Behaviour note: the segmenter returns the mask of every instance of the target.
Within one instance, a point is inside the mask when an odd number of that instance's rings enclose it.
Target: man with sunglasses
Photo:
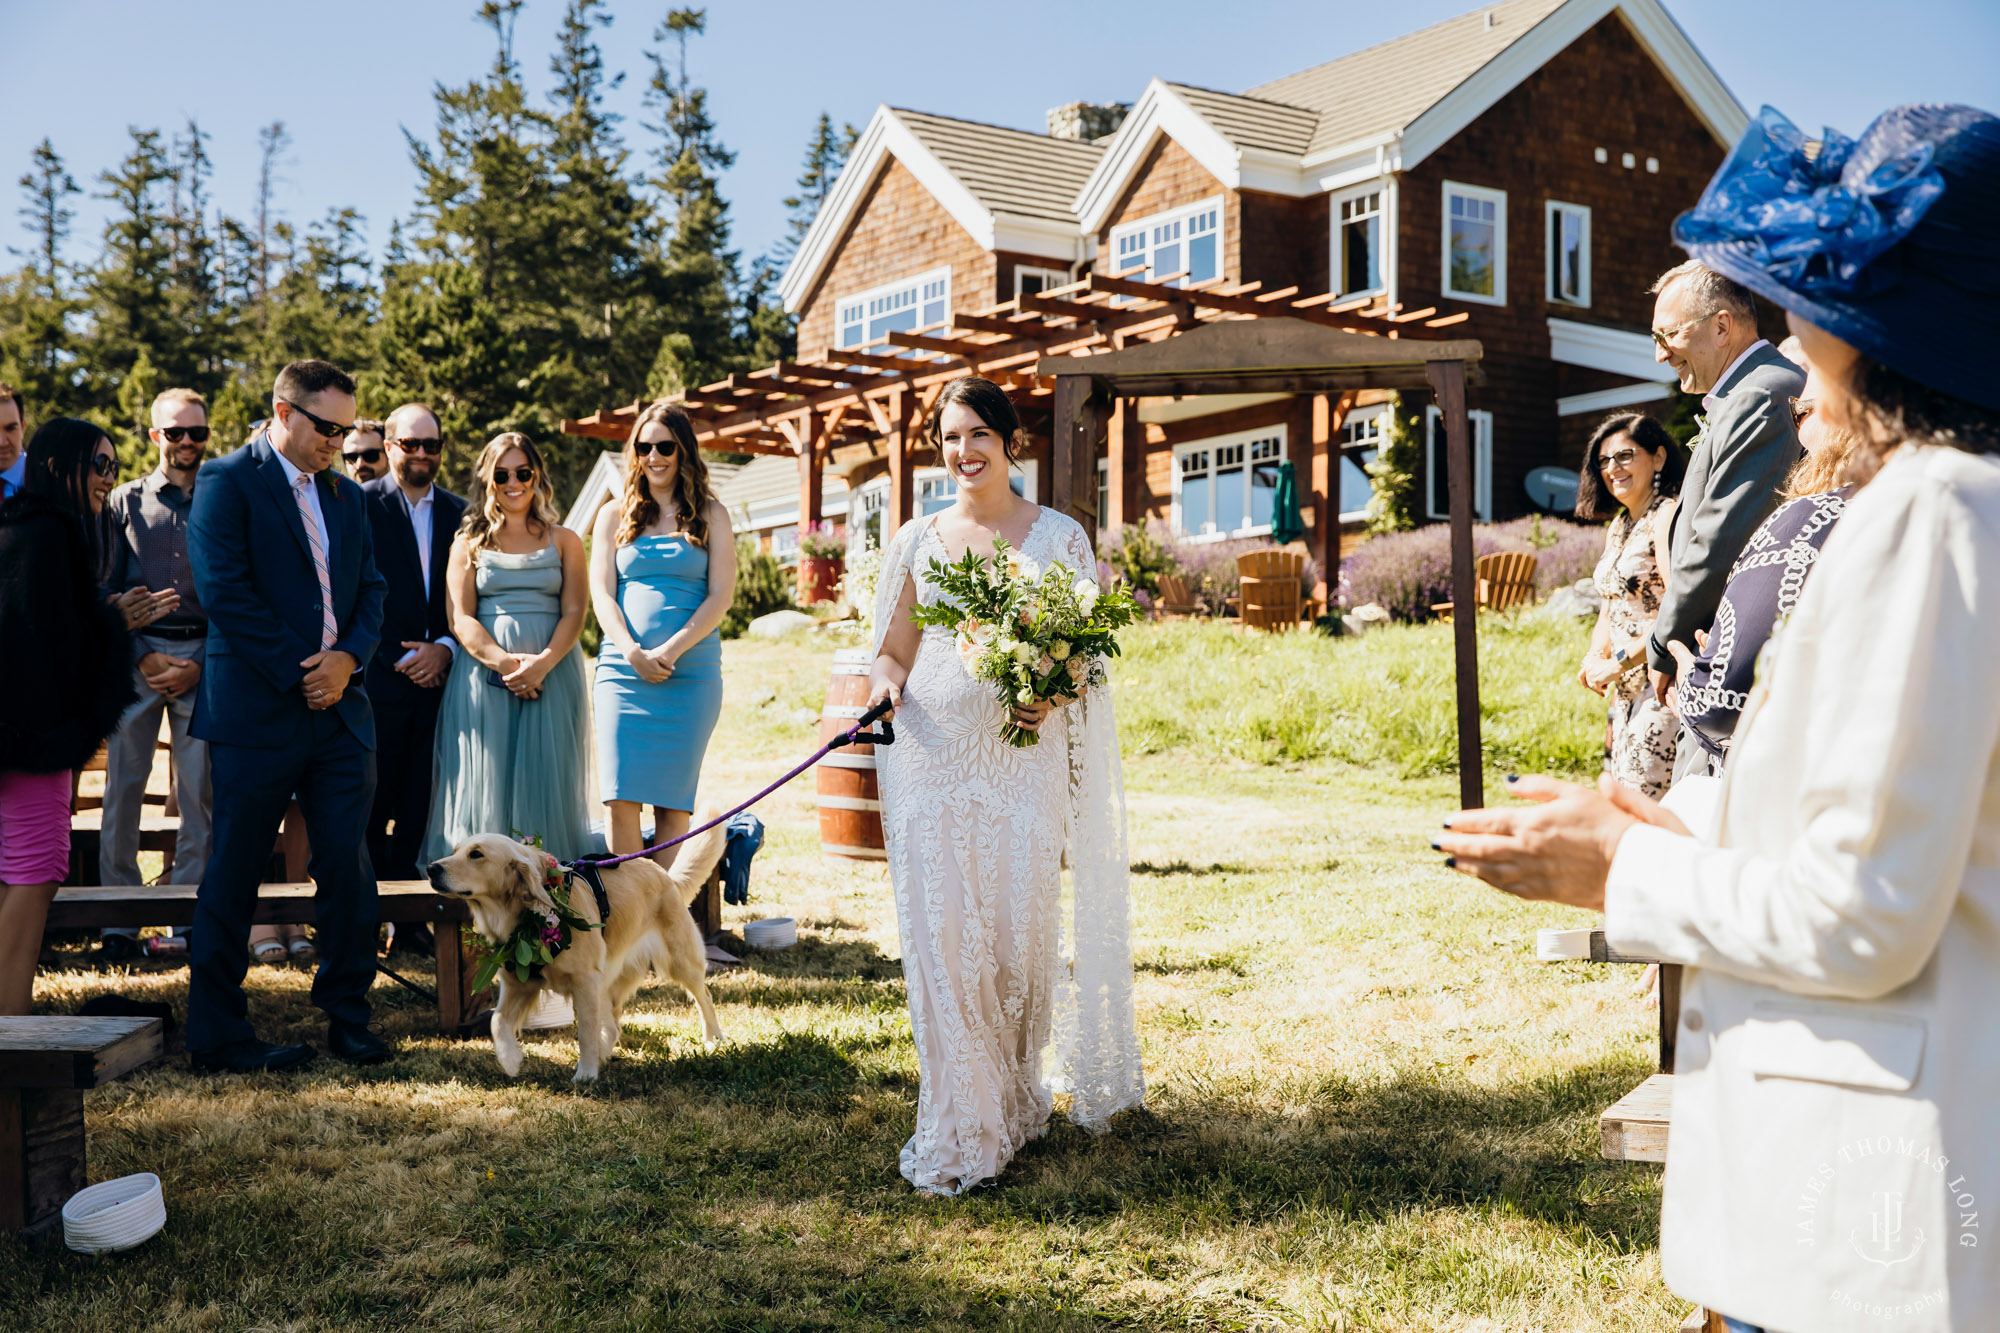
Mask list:
[[[188,554],[188,526],[197,472],[206,453],[210,434],[204,397],[192,389],[178,388],[162,391],[151,404],[148,438],[160,451],[156,470],[113,490],[104,509],[112,544],[107,590],[119,594],[137,587],[168,595],[173,608],[132,636],[138,697],[109,738],[99,857],[99,882],[109,885],[140,885],[138,856],[145,784],[153,765],[163,711],[169,722],[179,822],[169,884],[199,884],[208,857],[210,836],[210,774],[206,742],[191,734],[196,685],[202,673],[209,624],[196,590]],[[137,927],[112,927],[102,931],[102,949],[108,961],[126,961],[139,955]]]
[[[1757,333],[1754,299],[1747,288],[1691,260],[1663,273],[1650,290],[1656,295],[1653,335],[1656,360],[1673,368],[1683,393],[1702,394],[1701,430],[1694,442],[1671,531],[1666,589],[1648,644],[1650,678],[1657,697],[1668,706],[1677,667],[1667,645],[1677,641],[1694,647],[1696,630],[1709,630],[1732,569],[1745,544],[1780,502],[1785,480],[1802,452],[1788,402],[1803,390],[1804,374]]]
[[[387,470],[384,451],[385,437],[385,423],[373,419],[357,418],[342,448],[342,459],[348,475],[358,482],[365,483],[382,477]]]
[[[190,964],[187,1048],[194,1068],[216,1072],[277,1071],[303,1064],[314,1055],[311,1045],[274,1046],[258,1040],[249,1022],[243,987],[252,914],[281,821],[296,793],[310,845],[319,961],[311,998],[328,1016],[328,1045],[351,1063],[378,1063],[392,1052],[368,1027],[378,928],[377,885],[364,840],[375,784],[376,725],[359,671],[374,654],[380,634],[384,594],[362,488],[329,470],[355,418],[354,381],[324,360],[291,362],[276,377],[272,418],[250,444],[205,466],[191,515],[189,554],[211,632],[192,731],[209,742],[215,816],[212,848],[197,900]]]
[[[426,832],[432,789],[434,737],[442,690],[456,652],[445,585],[449,552],[467,502],[435,484],[443,447],[439,420],[426,404],[410,403],[397,408],[386,421],[384,430],[390,474],[364,485],[378,566],[387,584],[380,645],[366,672],[366,684],[378,720],[377,787],[368,827],[369,851],[378,875],[390,879],[420,879],[416,861]],[[395,926],[392,950],[430,952],[433,947],[425,926]]]

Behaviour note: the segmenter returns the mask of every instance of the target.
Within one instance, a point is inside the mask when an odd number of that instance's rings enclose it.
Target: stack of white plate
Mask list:
[[[62,1217],[66,1244],[74,1251],[89,1254],[112,1252],[133,1248],[158,1233],[164,1227],[166,1215],[160,1178],[152,1173],[141,1173],[100,1183],[80,1191],[63,1206]]]
[[[1575,929],[1542,929],[1537,931],[1537,960],[1546,962],[1576,960],[1588,960],[1591,956],[1591,928]]]
[[[792,947],[797,941],[797,933],[794,919],[781,917],[764,919],[747,924],[742,930],[747,947],[764,951],[777,951]]]
[[[523,1029],[530,1031],[557,1029],[574,1025],[575,1013],[571,1000],[558,992],[544,988],[538,994],[536,1003],[523,1022]]]

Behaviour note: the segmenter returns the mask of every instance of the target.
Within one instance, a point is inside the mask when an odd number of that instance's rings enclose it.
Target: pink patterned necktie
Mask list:
[[[337,639],[337,631],[326,546],[308,499],[307,488],[313,484],[312,476],[303,474],[296,479],[294,494],[307,536],[320,590],[323,625],[320,649],[324,651],[332,648]]]

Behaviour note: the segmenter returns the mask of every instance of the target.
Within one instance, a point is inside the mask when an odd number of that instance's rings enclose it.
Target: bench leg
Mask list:
[[[722,933],[722,921],[723,889],[719,869],[712,872],[690,905],[690,912],[706,943],[715,941]]]
[[[474,970],[469,952],[464,946],[460,922],[455,920],[437,920],[432,923],[435,951],[440,1030],[444,1035],[466,1038],[484,1035],[486,1028],[482,1021],[476,1029],[470,1024],[481,1009],[471,988]]]
[[[1660,1071],[1670,1074],[1674,1072],[1683,965],[1671,963],[1660,963],[1658,970],[1659,998],[1659,1051]]]
[[[61,1206],[87,1183],[82,1093],[73,1089],[0,1089],[0,1231],[42,1233],[59,1224]]]

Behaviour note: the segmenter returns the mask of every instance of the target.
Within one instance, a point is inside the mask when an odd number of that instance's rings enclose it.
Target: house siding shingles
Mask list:
[[[1158,135],[1132,180],[1104,222],[1099,235],[1096,271],[1107,274],[1114,271],[1111,238],[1115,229],[1124,224],[1219,195],[1224,197],[1222,274],[1230,281],[1239,280],[1241,228],[1238,192],[1228,189],[1178,143],[1163,134]]]
[[[836,256],[801,309],[798,344],[803,356],[814,357],[834,346],[835,305],[840,298],[948,263],[952,270],[951,298],[953,310],[978,311],[991,303],[996,288],[995,259],[937,202],[902,163],[891,158],[856,210],[854,222],[838,244]],[[1012,269],[1007,270],[1011,296]]]
[[[1549,316],[1643,332],[1650,324],[1653,299],[1645,290],[1660,273],[1685,258],[1669,241],[1669,221],[1698,196],[1725,153],[1615,14],[1602,20],[1398,181],[1399,299],[1407,310],[1436,304],[1442,314],[1470,312],[1468,332],[1485,347],[1485,382],[1470,394],[1469,406],[1494,414],[1493,505],[1496,520],[1529,510],[1523,484],[1526,471],[1546,463],[1575,467],[1577,445],[1598,418],[1557,420],[1555,398],[1585,388],[1550,359]],[[1445,180],[1507,191],[1506,306],[1452,300],[1441,296],[1443,184]],[[1587,309],[1551,303],[1546,296],[1545,202],[1551,198],[1591,208],[1591,304]],[[1635,409],[1665,416],[1673,403],[1662,399]],[[1645,171],[1648,156],[1660,160],[1658,174]],[[1621,166],[1624,152],[1635,154],[1635,168]],[[1599,146],[1608,150],[1608,163],[1594,161]]]

